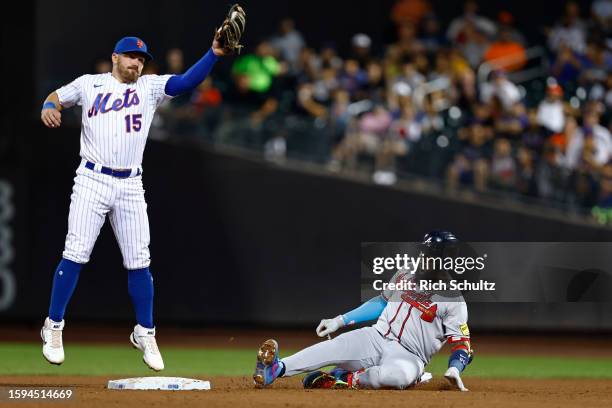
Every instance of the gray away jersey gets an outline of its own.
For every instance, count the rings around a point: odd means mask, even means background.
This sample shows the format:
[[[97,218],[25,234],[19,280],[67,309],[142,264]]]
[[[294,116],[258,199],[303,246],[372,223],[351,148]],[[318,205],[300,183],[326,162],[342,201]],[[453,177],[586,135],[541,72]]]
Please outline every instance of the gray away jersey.
[[[419,357],[425,364],[429,363],[433,355],[440,350],[450,336],[456,340],[469,337],[467,305],[461,296],[451,299],[426,292],[414,291],[386,290],[381,294],[388,302],[378,320],[373,326],[380,333],[384,336],[397,341],[408,350]],[[397,282],[411,280],[413,275],[404,271],[398,271],[390,281]]]

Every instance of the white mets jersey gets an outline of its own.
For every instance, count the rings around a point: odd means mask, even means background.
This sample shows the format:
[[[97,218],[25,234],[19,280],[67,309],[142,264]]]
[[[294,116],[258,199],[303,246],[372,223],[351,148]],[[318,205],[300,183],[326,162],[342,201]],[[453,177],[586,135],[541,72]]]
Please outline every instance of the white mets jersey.
[[[143,75],[135,83],[121,83],[109,73],[94,75],[83,75],[56,91],[61,105],[66,108],[76,105],[82,106],[81,150],[80,154],[82,158],[91,162],[115,169],[129,169],[141,166],[148,133],[157,107],[165,100],[172,97],[165,94],[165,87],[168,80],[172,75]]]
[[[382,295],[388,302],[378,320],[373,326],[385,337],[397,341],[408,350],[419,357],[427,365],[434,354],[438,352],[447,340],[458,342],[466,338],[469,342],[469,330],[467,324],[468,315],[467,306],[460,294],[454,298],[443,297],[438,294],[419,291],[385,290]],[[410,280],[414,277],[408,272],[399,272],[390,280],[395,283],[405,280]]]

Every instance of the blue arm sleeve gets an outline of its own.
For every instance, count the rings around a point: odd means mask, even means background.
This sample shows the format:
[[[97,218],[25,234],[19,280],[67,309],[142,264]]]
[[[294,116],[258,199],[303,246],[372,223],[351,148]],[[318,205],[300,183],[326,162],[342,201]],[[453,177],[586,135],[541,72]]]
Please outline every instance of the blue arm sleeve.
[[[381,296],[376,296],[355,309],[343,315],[342,315],[345,325],[355,324],[377,319],[383,311],[387,304],[387,301]]]
[[[193,90],[206,78],[218,58],[210,48],[207,53],[187,71],[184,74],[172,76],[167,82],[165,88],[165,92],[167,95],[174,96]]]

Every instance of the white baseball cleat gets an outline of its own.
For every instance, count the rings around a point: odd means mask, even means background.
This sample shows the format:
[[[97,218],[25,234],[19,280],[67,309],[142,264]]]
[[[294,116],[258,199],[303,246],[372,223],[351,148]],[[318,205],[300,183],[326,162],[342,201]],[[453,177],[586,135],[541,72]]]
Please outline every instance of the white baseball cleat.
[[[65,358],[63,346],[62,335],[63,329],[65,324],[63,319],[61,322],[56,322],[47,317],[42,328],[40,333],[43,344],[42,351],[44,356],[49,363],[59,365],[63,363]]]
[[[130,336],[130,340],[134,347],[142,351],[143,351],[143,361],[152,369],[156,371],[160,371],[164,369],[164,363],[156,342],[155,335],[155,328],[149,329],[146,328],[137,324]]]
[[[444,376],[448,381],[451,385],[455,387],[461,391],[468,391],[468,390],[464,385],[462,380],[460,376],[459,370],[455,367],[449,367],[445,373]]]
[[[429,372],[424,372],[421,376],[416,382],[415,385],[427,384],[428,383],[432,380],[433,377],[431,373]]]

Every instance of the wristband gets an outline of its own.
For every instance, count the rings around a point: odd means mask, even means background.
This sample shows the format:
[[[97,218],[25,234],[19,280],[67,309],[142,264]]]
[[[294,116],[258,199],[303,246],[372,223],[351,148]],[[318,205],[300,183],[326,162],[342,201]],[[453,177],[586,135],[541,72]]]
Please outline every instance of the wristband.
[[[461,373],[465,368],[471,361],[471,359],[467,351],[462,349],[458,349],[452,353],[449,359],[448,367],[456,367]]]
[[[49,101],[44,103],[42,110],[47,109],[57,109],[56,105],[52,102]]]

